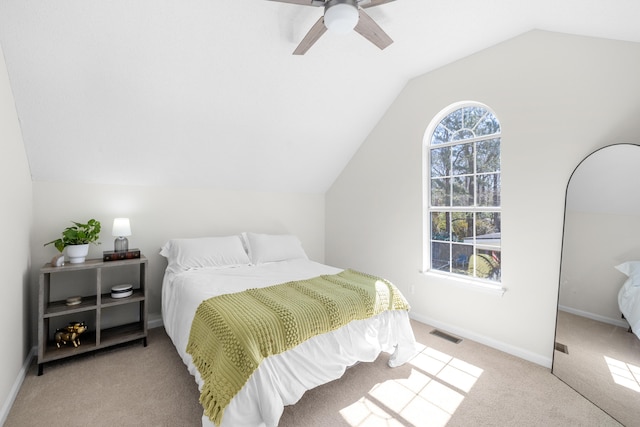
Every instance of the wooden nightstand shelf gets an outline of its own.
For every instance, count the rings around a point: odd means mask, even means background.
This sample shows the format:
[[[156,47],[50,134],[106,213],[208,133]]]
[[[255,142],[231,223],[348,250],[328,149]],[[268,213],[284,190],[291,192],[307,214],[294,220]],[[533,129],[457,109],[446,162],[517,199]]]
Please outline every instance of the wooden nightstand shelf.
[[[38,316],[38,375],[42,375],[45,363],[140,339],[147,346],[147,259],[141,254],[140,258],[105,262],[101,259],[88,260],[79,264],[69,264],[59,267],[54,267],[46,263],[40,270]],[[80,344],[77,348],[71,343],[57,347],[54,338],[55,328],[65,326],[64,321],[84,321],[90,329],[79,336]],[[123,298],[111,298],[110,287],[116,284],[112,276],[123,273],[130,273],[137,268],[135,279],[132,283],[134,290],[131,296]],[[114,320],[107,321],[107,312],[124,308],[133,304],[137,305],[133,320],[128,319],[127,323],[113,325]],[[68,306],[65,299],[74,295],[66,294],[65,283],[78,280],[73,275],[81,276],[82,300],[80,304]],[[83,284],[88,279],[90,283]],[[51,300],[52,294],[56,296]]]

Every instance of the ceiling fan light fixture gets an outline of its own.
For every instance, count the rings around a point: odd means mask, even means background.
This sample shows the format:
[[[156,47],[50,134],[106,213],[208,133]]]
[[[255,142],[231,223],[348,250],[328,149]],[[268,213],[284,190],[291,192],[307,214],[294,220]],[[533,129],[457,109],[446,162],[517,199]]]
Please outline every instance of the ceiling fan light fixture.
[[[356,0],[333,0],[328,2],[324,14],[324,24],[328,30],[337,34],[345,34],[351,32],[357,24],[359,19],[359,14]]]

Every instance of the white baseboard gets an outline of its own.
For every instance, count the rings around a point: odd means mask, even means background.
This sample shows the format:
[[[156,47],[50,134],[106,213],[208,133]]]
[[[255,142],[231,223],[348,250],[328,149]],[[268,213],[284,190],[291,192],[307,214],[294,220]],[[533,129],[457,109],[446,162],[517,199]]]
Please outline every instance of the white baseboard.
[[[627,328],[630,326],[623,318],[618,319],[614,319],[600,315],[588,312],[565,306],[559,306],[558,309],[579,316],[620,327]]]
[[[33,347],[29,353],[21,368],[15,381],[0,411],[0,426],[3,426],[7,419],[12,406],[18,394],[26,376],[32,361],[35,356],[37,352],[37,347]]]
[[[147,327],[149,328],[149,329],[161,327],[163,326],[163,322],[161,314],[153,313],[152,313],[148,315]]]
[[[3,426],[7,419],[12,406],[17,396],[27,374],[33,358],[36,357],[38,347],[34,346],[29,353],[22,366],[6,400],[0,410],[0,426]],[[162,316],[159,314],[150,314],[148,321],[148,328],[155,328],[163,326]]]
[[[552,365],[552,358],[543,356],[532,352],[494,339],[489,337],[447,324],[431,318],[410,312],[410,317],[416,320],[442,330],[479,343],[496,349],[520,358],[537,364],[550,369]]]

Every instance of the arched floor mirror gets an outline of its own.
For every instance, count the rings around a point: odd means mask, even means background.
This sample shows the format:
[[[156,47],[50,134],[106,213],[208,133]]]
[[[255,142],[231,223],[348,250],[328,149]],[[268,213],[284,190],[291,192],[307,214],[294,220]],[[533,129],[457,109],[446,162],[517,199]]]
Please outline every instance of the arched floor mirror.
[[[640,261],[640,144],[616,144],[599,149],[588,156],[574,170],[567,187],[560,274],[555,346],[552,373],[625,426],[640,425],[640,329],[640,324],[630,332],[628,318],[640,317],[640,275],[637,280],[638,286],[630,286],[629,277],[615,267],[629,261]],[[625,287],[623,302],[619,302],[620,290]],[[629,315],[623,318],[621,303]]]

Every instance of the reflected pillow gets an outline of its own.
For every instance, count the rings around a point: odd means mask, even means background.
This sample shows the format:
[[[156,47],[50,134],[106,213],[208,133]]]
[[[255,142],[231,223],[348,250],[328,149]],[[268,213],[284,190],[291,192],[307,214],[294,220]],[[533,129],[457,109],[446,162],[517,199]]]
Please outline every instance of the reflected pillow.
[[[177,273],[193,269],[204,268],[224,268],[241,266],[250,264],[250,260],[243,246],[241,238],[237,235],[231,236],[177,239],[170,239],[161,249],[160,254],[168,259],[168,268]]]
[[[308,259],[300,241],[295,235],[274,235],[266,234],[246,233],[245,236],[250,259],[253,264],[257,264],[295,259]]]
[[[640,261],[628,261],[614,267],[619,271],[629,277],[632,281],[632,286],[640,286]]]

